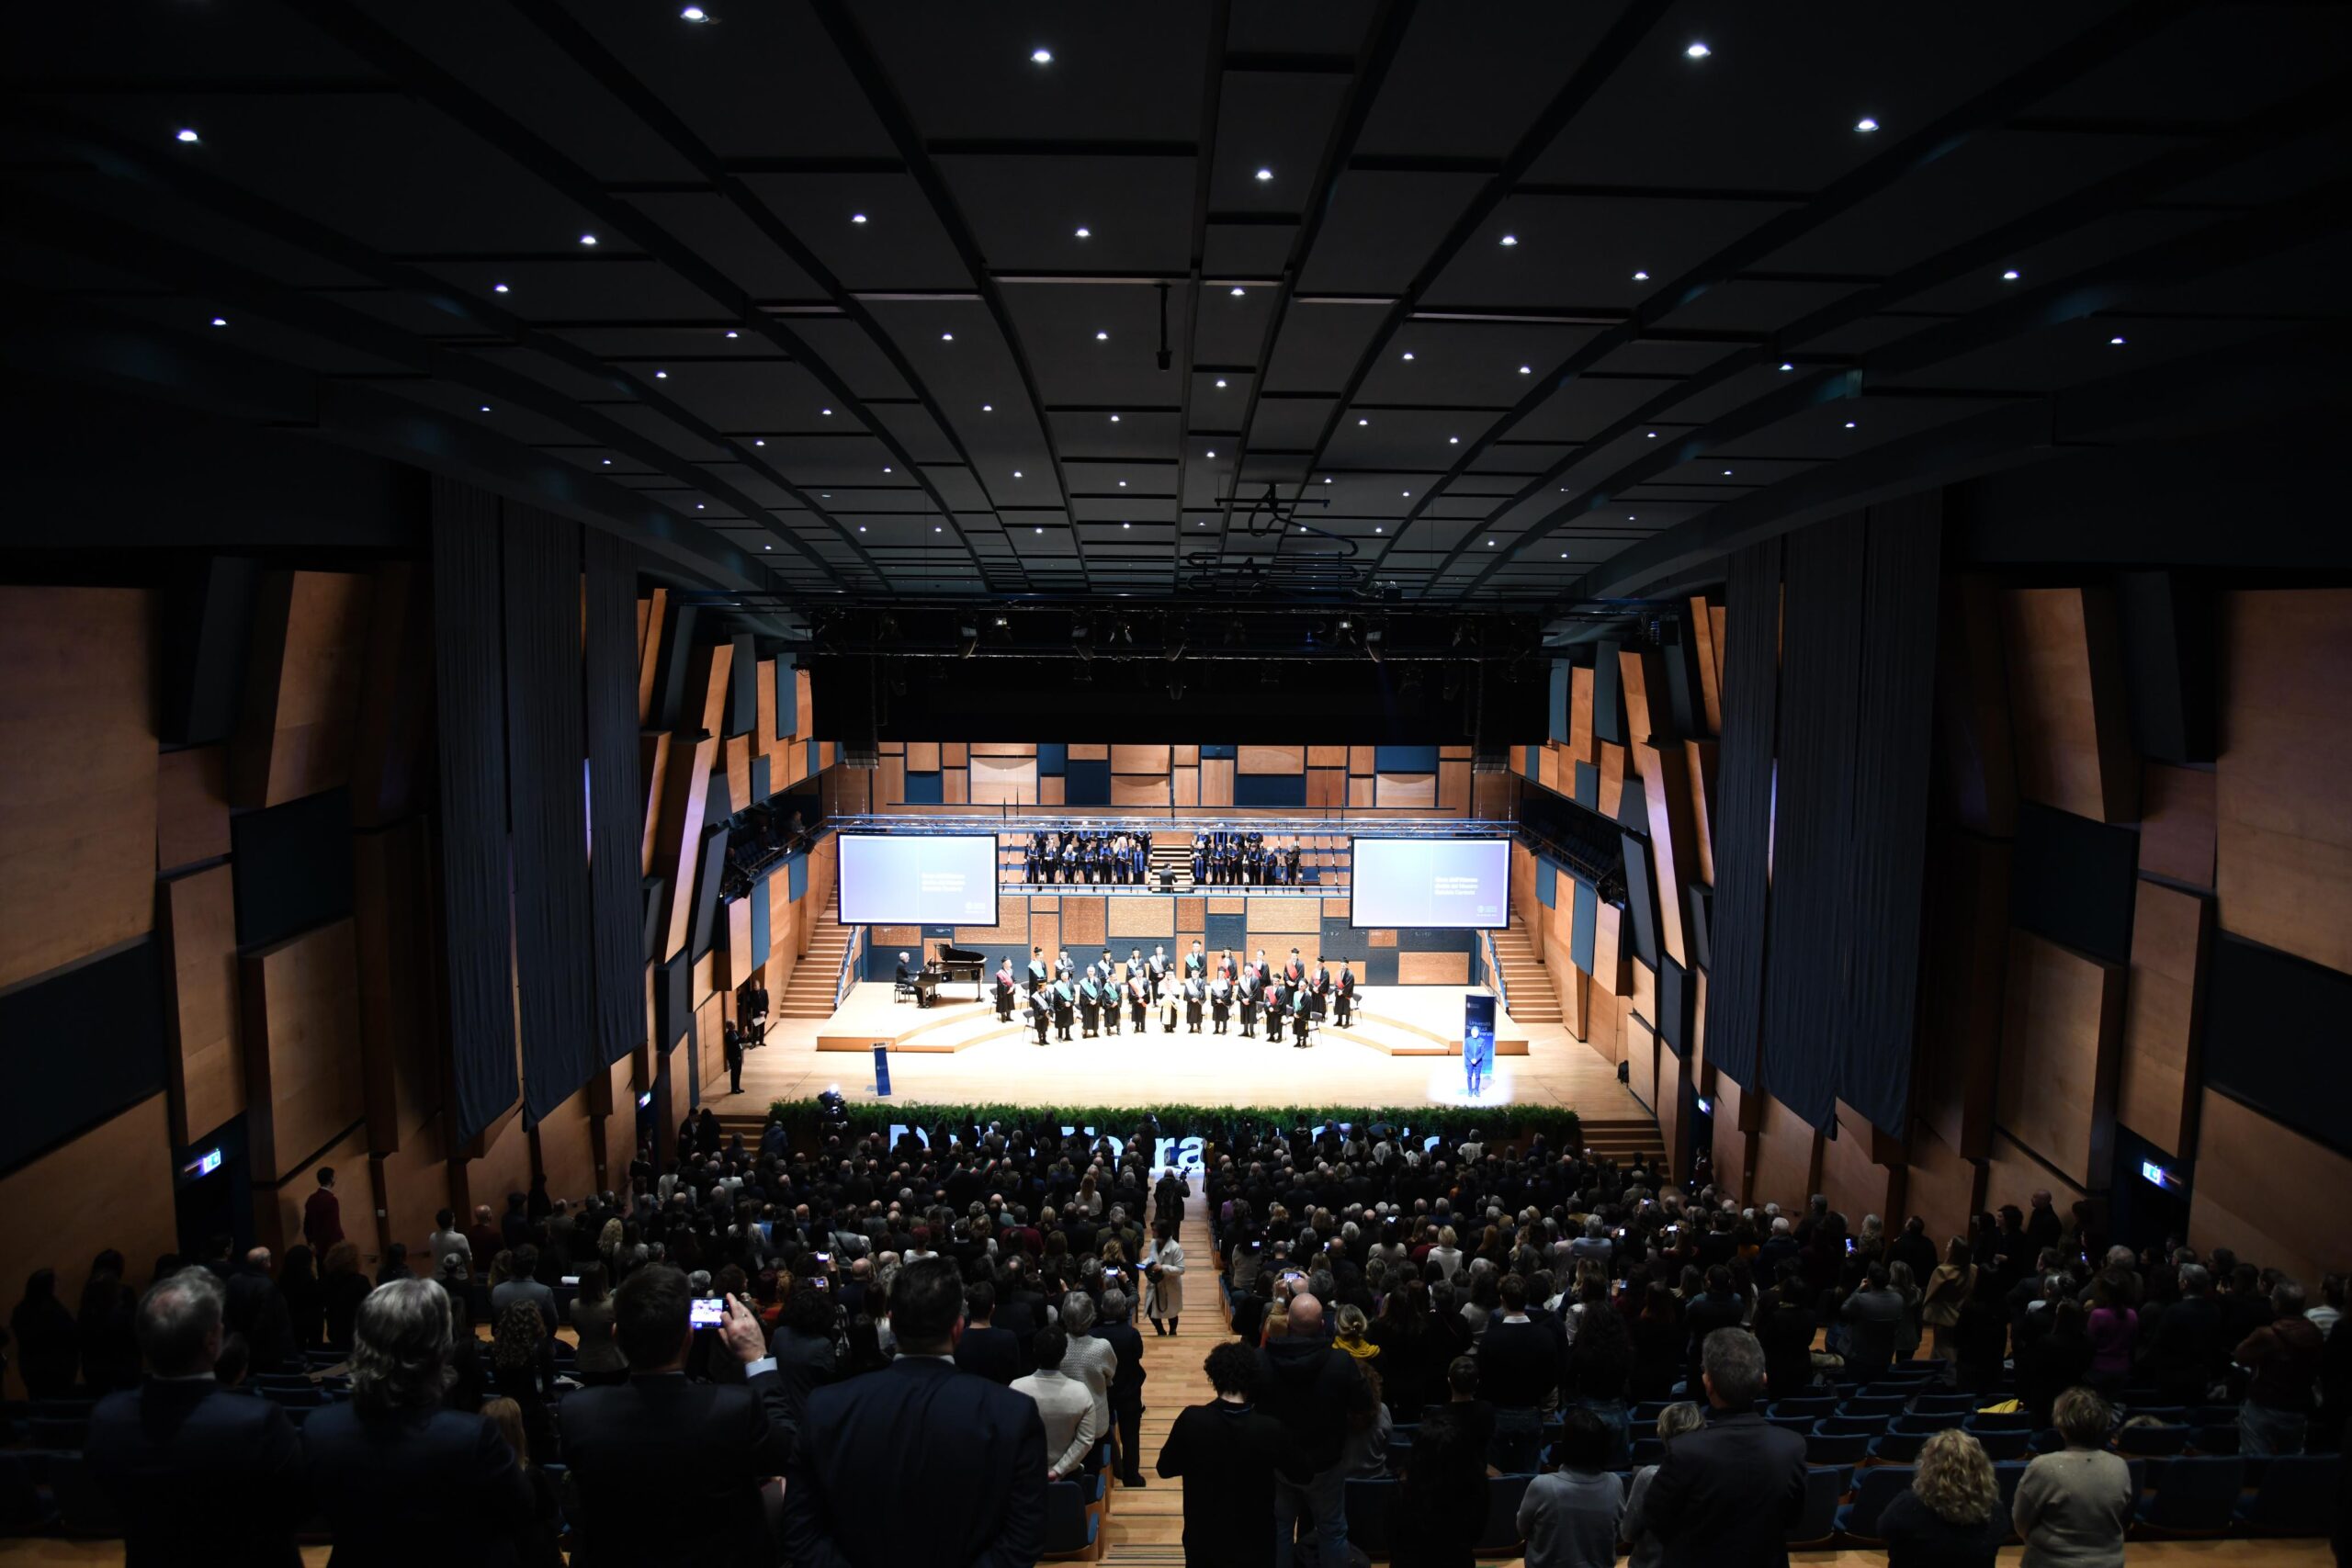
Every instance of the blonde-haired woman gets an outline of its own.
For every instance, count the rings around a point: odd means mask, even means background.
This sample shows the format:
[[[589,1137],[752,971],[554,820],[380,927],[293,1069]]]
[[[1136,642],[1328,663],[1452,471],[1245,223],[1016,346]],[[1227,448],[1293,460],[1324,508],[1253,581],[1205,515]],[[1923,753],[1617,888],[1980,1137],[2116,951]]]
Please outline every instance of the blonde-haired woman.
[[[2132,1518],[2137,1494],[2126,1461],[2105,1448],[2111,1416],[2107,1403],[2089,1388],[2078,1386],[2061,1392],[2052,1404],[2052,1422],[2065,1442],[2063,1450],[2034,1458],[2019,1482],[2012,1507],[2012,1522],[2024,1541],[2023,1568],[2124,1568],[2124,1535]]]
[[[1638,1468],[1628,1489],[1626,1506],[1620,1522],[1620,1533],[1631,1547],[1628,1568],[1659,1568],[1665,1560],[1665,1544],[1649,1524],[1645,1512],[1648,1490],[1660,1466],[1652,1464]],[[1668,1404],[1657,1417],[1655,1432],[1661,1444],[1670,1447],[1674,1439],[1704,1427],[1704,1416],[1697,1403],[1684,1402]]]
[[[1892,1498],[1881,1514],[1876,1532],[1887,1546],[1889,1568],[1991,1568],[2008,1530],[1991,1462],[1975,1438],[1957,1428],[1935,1432],[1920,1449],[1911,1489]]]

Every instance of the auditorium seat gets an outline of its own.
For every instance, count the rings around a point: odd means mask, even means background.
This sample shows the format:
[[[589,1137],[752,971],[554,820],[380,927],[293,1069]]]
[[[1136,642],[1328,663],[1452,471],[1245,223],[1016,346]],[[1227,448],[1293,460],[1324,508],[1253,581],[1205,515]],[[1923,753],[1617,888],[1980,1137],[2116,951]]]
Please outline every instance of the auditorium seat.
[[[1828,1434],[1860,1434],[1867,1436],[1876,1436],[1887,1430],[1893,1419],[1892,1415],[1854,1415],[1839,1413],[1823,1416],[1816,1427],[1817,1432]]]
[[[2019,1410],[2008,1412],[1978,1412],[1969,1415],[1963,1425],[1965,1428],[1973,1433],[1994,1431],[2031,1431],[2035,1425],[2035,1417],[2030,1412]]]
[[[1894,1496],[1907,1490],[1917,1471],[1914,1467],[1886,1466],[1862,1470],[1851,1501],[1838,1508],[1834,1518],[1838,1535],[1862,1544],[1876,1545],[1875,1532],[1880,1513]]]
[[[2032,1442],[2032,1433],[2020,1429],[1975,1430],[1972,1433],[1988,1458],[1996,1463],[2026,1458]]]
[[[1855,1415],[1895,1415],[1905,1411],[1913,1396],[1909,1390],[1886,1393],[1884,1384],[1872,1384],[1860,1393],[1843,1401],[1838,1407],[1838,1413]]]
[[[1817,1430],[1805,1438],[1806,1461],[1809,1465],[1858,1465],[1868,1454],[1875,1435],[1863,1432],[1829,1433]]]
[[[1513,1473],[1488,1478],[1487,1522],[1476,1549],[1482,1555],[1502,1555],[1514,1551],[1521,1540],[1515,1517],[1533,1475],[1528,1473]]]
[[[1995,1402],[1983,1396],[1962,1393],[1917,1393],[1908,1407],[1913,1415],[1949,1414],[1971,1415],[1980,1404]]]
[[[51,1453],[46,1463],[47,1483],[56,1509],[59,1531],[69,1536],[99,1539],[118,1537],[123,1532],[119,1514],[98,1485],[84,1457],[77,1453]]]
[[[1072,1481],[1050,1482],[1046,1487],[1043,1555],[1057,1559],[1091,1558],[1099,1555],[1100,1519],[1088,1511],[1080,1487]]]
[[[2180,1454],[2188,1445],[2193,1428],[2185,1425],[2171,1424],[2145,1427],[2126,1425],[2115,1433],[2115,1446],[2121,1453],[2146,1456],[2169,1456]]]
[[[2139,1502],[2136,1524],[2154,1533],[2216,1535],[2227,1532],[2238,1506],[2244,1475],[2243,1463],[2234,1456],[2201,1458],[2176,1458],[2165,1461],[2154,1475],[2153,1489]]]
[[[1346,1482],[1343,1506],[1350,1542],[1375,1559],[1385,1559],[1392,1554],[1393,1514],[1402,1483],[1393,1479],[1350,1479]]]
[[[1872,1461],[1883,1464],[1916,1464],[1920,1450],[1931,1434],[1892,1430],[1886,1434],[1869,1440],[1867,1453]]]
[[[2335,1529],[2341,1458],[2336,1453],[2275,1457],[2263,1467],[2256,1488],[2238,1503],[2234,1511],[2237,1523],[2254,1534],[2263,1536],[2325,1536]]]
[[[1825,1545],[1834,1539],[1837,1531],[1836,1516],[1840,1500],[1851,1484],[1852,1468],[1842,1466],[1809,1468],[1806,1476],[1806,1498],[1800,1518],[1786,1531],[1785,1541],[1790,1546]]]
[[[1771,1416],[1825,1416],[1835,1413],[1838,1402],[1834,1396],[1807,1396],[1775,1400],[1767,1407]]]
[[[1812,1416],[1787,1416],[1775,1413],[1767,1415],[1766,1419],[1770,1425],[1793,1432],[1800,1436],[1806,1436],[1815,1430],[1820,1417]]]
[[[2240,1432],[2234,1423],[2199,1426],[2193,1428],[2190,1446],[2198,1453],[2207,1455],[2235,1455],[2239,1452]]]
[[[1930,1413],[1914,1412],[1896,1416],[1889,1429],[1894,1433],[1925,1437],[1937,1431],[1962,1427],[1965,1418],[1964,1413],[1956,1411]]]

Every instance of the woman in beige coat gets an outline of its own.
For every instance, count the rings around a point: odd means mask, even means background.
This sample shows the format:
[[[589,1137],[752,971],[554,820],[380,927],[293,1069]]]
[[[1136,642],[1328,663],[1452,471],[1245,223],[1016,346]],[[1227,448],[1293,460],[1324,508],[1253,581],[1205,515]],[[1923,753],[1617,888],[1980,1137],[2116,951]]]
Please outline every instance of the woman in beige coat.
[[[2052,1418],[2066,1445],[2062,1451],[2041,1455],[2031,1461],[2018,1485],[2012,1511],[2013,1524],[2025,1543],[2021,1568],[2124,1568],[2124,1535],[2132,1517],[2135,1495],[2127,1461],[2105,1448],[2111,1416],[2106,1403],[2091,1389],[2076,1386],[2061,1393],[2052,1404]]]
[[[1174,1335],[1182,1306],[1182,1278],[1185,1269],[1184,1254],[1173,1227],[1163,1224],[1157,1227],[1156,1239],[1145,1250],[1143,1264],[1146,1278],[1145,1306],[1157,1336]]]

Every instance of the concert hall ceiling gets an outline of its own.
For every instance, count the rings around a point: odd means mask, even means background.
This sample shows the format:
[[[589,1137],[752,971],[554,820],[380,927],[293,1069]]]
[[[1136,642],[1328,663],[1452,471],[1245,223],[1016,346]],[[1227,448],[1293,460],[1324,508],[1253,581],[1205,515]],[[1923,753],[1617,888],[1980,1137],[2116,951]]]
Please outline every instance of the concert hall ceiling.
[[[1220,0],[1037,5],[829,0],[88,0],[11,6],[2,31],[10,363],[367,447],[632,533],[677,580],[808,605],[901,593],[1282,603],[1322,595],[1555,609],[1667,584],[1759,526],[2159,427],[2174,408],[2292,360],[2342,323],[2352,9],[2322,4],[1736,5],[1619,0]]]

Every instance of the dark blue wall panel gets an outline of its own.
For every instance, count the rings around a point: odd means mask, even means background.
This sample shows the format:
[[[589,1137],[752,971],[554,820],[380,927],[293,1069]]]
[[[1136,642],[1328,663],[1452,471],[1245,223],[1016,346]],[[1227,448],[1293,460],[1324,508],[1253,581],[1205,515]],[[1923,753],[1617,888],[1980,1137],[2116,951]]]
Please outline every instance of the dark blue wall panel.
[[[786,863],[789,878],[788,886],[788,899],[796,902],[804,897],[808,890],[808,858],[805,852],[789,856]]]
[[[1068,745],[1060,743],[1038,743],[1036,750],[1036,761],[1037,772],[1040,776],[1060,776],[1066,772]]]
[[[1071,761],[1065,763],[1064,804],[1069,807],[1107,807],[1110,803],[1110,763],[1105,761]]]
[[[1570,660],[1556,658],[1551,662],[1547,698],[1548,739],[1565,743],[1570,737],[1570,716],[1572,680]]]
[[[1320,938],[1320,952],[1334,966],[1341,957],[1362,960],[1369,952],[1369,931],[1354,930],[1346,916],[1323,916]]]
[[[1225,950],[1231,950],[1238,956],[1242,955],[1247,939],[1246,916],[1238,914],[1210,914],[1205,917],[1204,943],[1212,955]]]
[[[1382,773],[1433,773],[1438,770],[1440,748],[1433,745],[1379,745],[1374,747],[1374,769]]]
[[[1304,807],[1306,803],[1306,776],[1301,773],[1286,775],[1237,774],[1234,783],[1234,803],[1236,807]]]
[[[1398,950],[1391,948],[1376,948],[1368,950],[1363,967],[1363,983],[1367,986],[1385,987],[1398,985]]]
[[[777,662],[773,719],[775,736],[780,739],[790,736],[798,730],[797,687],[793,657],[779,656]]]
[[[1555,863],[1538,858],[1536,876],[1536,891],[1541,906],[1547,908],[1556,908],[1556,886],[1558,869]]]
[[[753,966],[765,964],[773,950],[770,911],[770,878],[763,876],[754,883],[748,897],[751,908],[751,962]]]
[[[1574,883],[1570,957],[1575,966],[1589,976],[1592,970],[1598,901],[1597,889],[1590,884],[1578,877]]]
[[[909,772],[905,773],[905,802],[910,805],[936,805],[944,802],[944,789],[942,773],[935,770],[925,772]]]
[[[1201,760],[1238,760],[1238,745],[1221,745],[1203,744],[1200,748]]]

